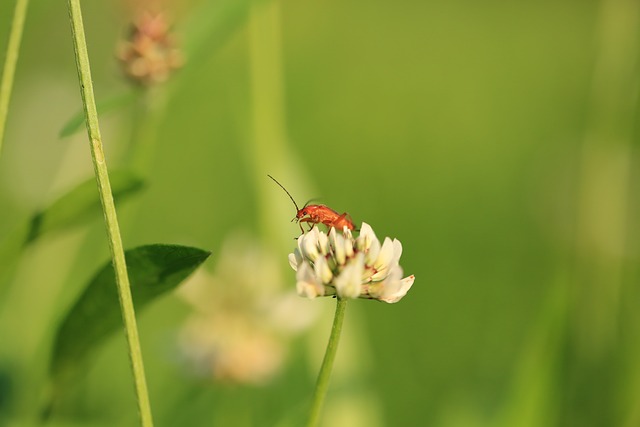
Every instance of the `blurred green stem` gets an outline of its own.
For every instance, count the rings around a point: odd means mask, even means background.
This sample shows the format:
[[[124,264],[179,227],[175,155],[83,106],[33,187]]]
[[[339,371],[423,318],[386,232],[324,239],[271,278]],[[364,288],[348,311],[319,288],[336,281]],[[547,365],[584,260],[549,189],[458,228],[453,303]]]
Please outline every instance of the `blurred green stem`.
[[[619,321],[621,296],[624,292],[625,262],[627,257],[630,231],[630,195],[634,192],[632,167],[634,154],[633,142],[638,110],[638,91],[639,39],[640,9],[637,2],[626,0],[602,0],[598,20],[596,53],[585,136],[580,150],[577,195],[576,234],[576,258],[575,297],[570,299],[579,301],[575,308],[579,357],[587,364],[601,360],[619,338]]]
[[[347,300],[338,296],[336,309],[331,333],[321,368],[317,380],[308,421],[307,426],[314,427],[318,425],[325,397],[328,389],[331,372],[333,367],[343,323]]]
[[[637,194],[637,148],[636,144],[639,106],[640,26],[640,8],[635,0],[601,0],[596,22],[595,57],[585,133],[579,156],[575,229],[575,255],[570,302],[572,335],[571,351],[566,357],[569,377],[580,386],[568,388],[564,398],[568,403],[565,418],[589,419],[593,425],[615,425],[638,426],[640,422],[637,399],[627,402],[614,392],[624,390],[631,396],[637,396],[640,389],[640,370],[636,361],[640,347],[629,344],[628,324],[627,302],[637,289],[637,279],[631,275],[635,269],[634,246],[637,239],[637,217],[634,213]],[[622,363],[621,354],[629,354],[631,370],[620,369],[609,378],[592,374]],[[602,390],[597,396],[591,393],[594,389]],[[602,409],[616,407],[616,412]],[[626,416],[626,423],[619,420]]]
[[[80,0],[69,0],[69,11],[73,37],[75,54],[88,133],[93,164],[104,214],[109,242],[116,279],[121,308],[129,349],[141,422],[141,426],[152,426],[153,424],[136,322],[134,309],[122,243],[101,139],[88,55],[80,6]]]
[[[171,94],[167,92],[172,88],[161,87],[157,88],[143,88],[138,93],[134,113],[134,120],[132,132],[128,159],[131,167],[138,175],[144,178],[148,177],[153,160],[156,143],[158,136],[158,132],[165,114],[167,102]]]
[[[0,88],[0,151],[1,153],[3,143],[8,109],[14,78],[21,40],[24,28],[24,24],[29,0],[17,0],[10,32],[6,55]]]
[[[21,252],[27,242],[30,228],[30,223],[26,221],[13,227],[9,233],[0,243],[0,311],[2,311],[5,295],[9,288],[9,282],[19,260]]]
[[[251,132],[245,152],[255,187],[258,205],[260,211],[257,217],[259,228],[265,241],[279,243],[288,248],[291,241],[290,230],[288,221],[282,221],[283,218],[290,218],[292,206],[287,203],[279,203],[274,205],[272,196],[279,195],[273,182],[267,178],[267,174],[273,175],[282,182],[295,194],[302,174],[288,172],[299,164],[293,157],[287,142],[282,55],[281,18],[280,4],[278,0],[256,1],[252,4],[248,20],[251,99]]]

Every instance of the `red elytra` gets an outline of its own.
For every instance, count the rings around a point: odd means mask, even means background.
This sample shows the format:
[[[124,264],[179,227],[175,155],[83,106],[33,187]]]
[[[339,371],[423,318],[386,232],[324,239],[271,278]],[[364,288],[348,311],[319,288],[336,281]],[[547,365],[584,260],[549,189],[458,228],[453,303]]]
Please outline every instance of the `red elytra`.
[[[311,224],[309,231],[317,224],[323,224],[329,228],[333,227],[340,231],[346,226],[350,231],[355,229],[353,221],[350,215],[346,212],[341,214],[325,205],[318,204],[308,205],[306,204],[300,209],[294,199],[282,184],[270,175],[267,176],[271,179],[285,191],[292,201],[296,209],[296,216],[291,220],[298,222],[303,234],[304,230],[301,223],[304,222]]]

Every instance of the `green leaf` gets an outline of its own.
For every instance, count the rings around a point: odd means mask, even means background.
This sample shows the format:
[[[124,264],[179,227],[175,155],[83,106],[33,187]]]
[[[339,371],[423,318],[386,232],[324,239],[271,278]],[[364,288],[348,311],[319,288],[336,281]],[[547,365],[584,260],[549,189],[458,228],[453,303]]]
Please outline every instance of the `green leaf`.
[[[122,322],[114,272],[111,262],[108,262],[89,283],[85,290],[61,322],[55,338],[51,361],[50,372],[56,382],[65,381],[78,365],[106,338],[112,333],[122,327]],[[133,299],[137,313],[156,298],[175,288],[203,262],[209,257],[210,252],[196,248],[176,245],[157,244],[138,247],[125,252]]]
[[[61,230],[99,216],[101,212],[101,206],[95,178],[90,178],[59,198],[46,208],[32,216],[30,230],[26,242],[29,243],[44,234],[53,231]],[[129,172],[122,170],[117,170],[109,173],[114,199],[118,202],[123,198],[139,191],[144,187],[144,182]]]
[[[102,101],[97,103],[96,107],[99,114],[103,114],[112,111],[116,110],[129,104],[136,98],[136,92],[132,92]],[[59,133],[59,138],[65,138],[81,130],[85,123],[85,114],[83,110],[80,110],[67,121]]]

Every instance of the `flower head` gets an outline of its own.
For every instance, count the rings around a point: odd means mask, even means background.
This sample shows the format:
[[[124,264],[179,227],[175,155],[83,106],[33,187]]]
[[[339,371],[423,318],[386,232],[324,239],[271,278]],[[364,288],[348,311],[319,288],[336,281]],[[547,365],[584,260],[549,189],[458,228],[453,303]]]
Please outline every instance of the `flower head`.
[[[192,308],[179,332],[179,353],[186,366],[195,374],[216,381],[235,384],[264,384],[277,375],[285,362],[291,338],[310,327],[317,315],[313,307],[301,307],[292,300],[297,297],[290,291],[282,292],[280,288],[285,281],[282,277],[278,260],[256,242],[245,236],[235,236],[228,239],[222,247],[215,272],[211,273],[202,268],[177,291],[180,296]]]
[[[120,44],[117,55],[120,60],[125,75],[134,82],[143,86],[148,86],[166,81],[173,72],[183,64],[183,58],[171,35],[169,25],[164,15],[145,12],[140,15],[132,25],[128,38]]]
[[[399,264],[402,248],[400,241],[386,237],[381,245],[370,225],[363,222],[359,236],[355,239],[350,230],[345,227],[341,233],[332,227],[327,235],[316,227],[298,238],[298,247],[289,256],[290,265],[296,272],[298,295],[310,298],[321,296],[337,295],[343,298],[357,298],[374,299],[390,303],[398,302],[410,289],[415,279],[413,275],[403,278],[403,271]]]

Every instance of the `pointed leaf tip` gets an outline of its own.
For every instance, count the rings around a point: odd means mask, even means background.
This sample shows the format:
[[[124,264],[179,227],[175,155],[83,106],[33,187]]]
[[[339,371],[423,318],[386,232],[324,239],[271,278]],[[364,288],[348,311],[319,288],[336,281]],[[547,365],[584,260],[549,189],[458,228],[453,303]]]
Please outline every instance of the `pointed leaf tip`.
[[[120,327],[122,323],[113,267],[110,260],[102,267],[88,284],[76,302],[69,310],[60,323],[54,341],[50,369],[50,373],[56,383],[64,382],[75,369],[106,338]],[[138,247],[125,252],[133,299],[138,315],[146,305],[162,295],[175,288],[212,254],[202,249],[177,245],[155,244]]]

